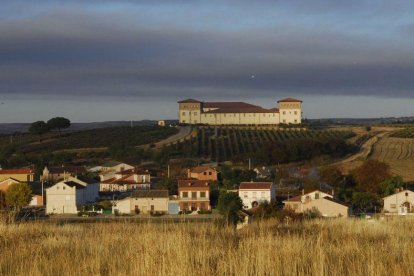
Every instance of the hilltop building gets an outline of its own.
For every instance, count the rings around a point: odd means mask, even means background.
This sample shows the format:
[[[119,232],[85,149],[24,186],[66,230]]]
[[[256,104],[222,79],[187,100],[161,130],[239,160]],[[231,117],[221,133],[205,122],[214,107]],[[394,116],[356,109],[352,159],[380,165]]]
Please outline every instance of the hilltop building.
[[[278,107],[267,109],[251,104],[243,102],[203,102],[192,99],[183,100],[178,102],[179,106],[179,123],[190,124],[224,125],[267,125],[290,124],[301,124],[302,118],[302,101],[297,99],[289,98],[278,100]]]

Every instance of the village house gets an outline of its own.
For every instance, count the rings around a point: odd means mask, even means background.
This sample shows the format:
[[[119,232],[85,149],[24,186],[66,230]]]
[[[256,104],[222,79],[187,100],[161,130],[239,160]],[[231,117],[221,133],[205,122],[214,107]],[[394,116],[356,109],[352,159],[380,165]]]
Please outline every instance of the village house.
[[[116,173],[127,171],[134,169],[134,167],[128,164],[116,161],[110,161],[108,162],[107,162],[101,166],[100,165],[101,170],[99,174],[100,180],[103,181],[114,178]]]
[[[149,190],[151,187],[151,176],[149,172],[144,170],[136,169],[130,169],[126,170],[115,172],[113,177],[100,182],[100,192],[123,192],[135,190]]]
[[[70,176],[65,179],[46,189],[46,214],[76,214],[82,206],[88,203],[94,203],[99,196],[99,185],[98,181],[81,177],[74,177]]]
[[[388,213],[404,215],[408,213],[410,213],[414,212],[414,192],[409,190],[401,190],[393,194],[383,198],[383,212]]]
[[[209,182],[204,180],[199,180],[187,179],[185,180],[178,180],[178,189],[179,199],[178,199],[180,211],[187,210],[195,211],[202,210],[211,210],[210,201],[210,189]]]
[[[34,180],[35,171],[31,169],[27,168],[15,169],[1,169],[0,167],[0,181],[2,181],[11,178],[18,181],[23,182],[30,183],[28,182],[33,182]]]
[[[270,203],[270,202],[274,201],[276,197],[276,193],[275,186],[272,182],[241,182],[239,188],[238,192],[241,199],[242,199],[243,203],[245,209],[250,209],[256,207],[260,204],[266,202]]]
[[[327,217],[349,217],[349,207],[343,203],[340,202],[334,199],[332,194],[325,193],[318,190],[316,190],[306,194],[303,191],[301,195],[283,201],[285,209],[289,209],[294,211],[297,213],[303,213],[307,211],[312,211],[316,210],[320,212],[322,216]]]
[[[217,181],[217,176],[218,174],[216,169],[212,167],[204,166],[200,166],[192,168],[191,168],[187,170],[187,176],[189,179],[194,178],[192,179],[211,181]]]
[[[67,166],[53,167],[49,167],[45,166],[40,180],[52,182],[57,182],[62,180],[70,176],[82,175],[83,174],[87,173],[87,171],[85,167],[81,166]]]
[[[168,190],[144,190],[140,191],[134,191],[130,196],[120,200],[116,201],[116,202],[113,208],[113,213],[126,214],[142,214],[159,213],[163,213],[167,214],[169,209],[169,197]]]
[[[203,102],[192,99],[183,100],[178,102],[179,106],[179,122],[185,124],[197,124],[220,125],[267,125],[290,124],[301,124],[302,120],[302,101],[297,99],[287,98],[278,101],[278,107],[268,109],[255,105],[243,102]]]
[[[30,206],[43,206],[44,204],[44,197],[41,189],[39,189],[39,184],[41,183],[35,182],[31,182],[27,184],[31,187],[33,193],[32,195],[32,199],[29,205]],[[8,189],[10,185],[14,184],[18,184],[27,183],[11,178],[10,178],[0,181],[0,196],[1,198]]]

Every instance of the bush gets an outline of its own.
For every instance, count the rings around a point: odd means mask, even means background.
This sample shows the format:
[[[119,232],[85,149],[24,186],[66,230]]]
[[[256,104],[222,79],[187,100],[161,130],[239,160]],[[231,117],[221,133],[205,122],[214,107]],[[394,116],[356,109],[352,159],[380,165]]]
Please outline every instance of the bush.
[[[150,215],[155,217],[159,217],[165,215],[166,213],[162,211],[154,211],[150,212]]]
[[[196,213],[201,214],[212,214],[212,211],[210,210],[200,210]]]
[[[184,214],[190,214],[194,211],[188,210],[182,210],[184,211],[179,211],[178,215],[179,213],[179,215]]]

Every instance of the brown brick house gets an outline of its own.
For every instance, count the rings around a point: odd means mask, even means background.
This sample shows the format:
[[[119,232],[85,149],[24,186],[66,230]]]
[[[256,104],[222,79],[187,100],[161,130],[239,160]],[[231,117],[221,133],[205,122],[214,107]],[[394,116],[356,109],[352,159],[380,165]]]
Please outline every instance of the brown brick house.
[[[217,181],[217,171],[215,168],[206,166],[199,166],[187,170],[187,176],[188,178],[192,178],[200,180],[215,181]]]
[[[187,179],[185,180],[178,180],[178,189],[179,199],[178,201],[180,210],[190,210],[194,211],[201,210],[211,210],[210,201],[210,186],[208,181],[202,180],[197,180]]]

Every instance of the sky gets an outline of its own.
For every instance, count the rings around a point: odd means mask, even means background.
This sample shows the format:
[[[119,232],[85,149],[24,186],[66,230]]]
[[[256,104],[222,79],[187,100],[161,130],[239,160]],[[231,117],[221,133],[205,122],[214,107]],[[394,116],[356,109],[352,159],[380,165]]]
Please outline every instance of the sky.
[[[25,122],[48,119],[55,116],[64,116],[75,122],[155,119],[173,119],[177,117],[177,101],[188,98],[209,101],[246,101],[268,108],[275,107],[277,100],[287,97],[303,99],[304,118],[355,118],[401,116],[414,116],[414,1],[348,0],[264,0],[260,1],[172,0],[113,1],[105,0],[38,0],[34,1],[2,0],[0,11],[0,123]]]

